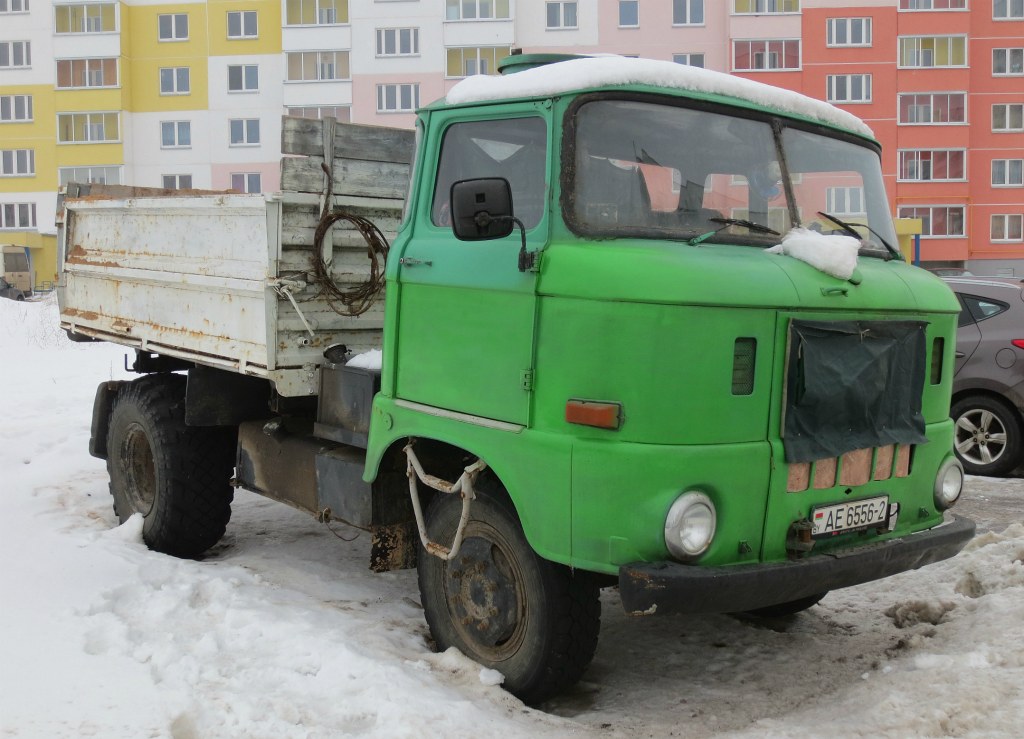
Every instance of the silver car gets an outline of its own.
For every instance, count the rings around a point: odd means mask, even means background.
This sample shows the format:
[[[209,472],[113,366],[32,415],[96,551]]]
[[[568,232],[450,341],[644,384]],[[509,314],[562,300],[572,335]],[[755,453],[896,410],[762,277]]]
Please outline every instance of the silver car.
[[[1019,278],[987,278],[959,276],[943,278],[957,295],[961,305],[958,327],[951,416],[955,422],[955,450],[966,471],[978,475],[1004,475],[1022,464],[1024,449],[1024,285]]]

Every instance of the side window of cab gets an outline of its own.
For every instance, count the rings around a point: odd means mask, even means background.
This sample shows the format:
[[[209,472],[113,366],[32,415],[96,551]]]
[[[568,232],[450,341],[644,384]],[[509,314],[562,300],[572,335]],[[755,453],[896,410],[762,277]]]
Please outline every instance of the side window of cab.
[[[498,120],[460,122],[449,126],[443,137],[431,210],[431,222],[437,226],[447,227],[451,226],[450,209],[450,192],[452,184],[461,180],[496,177],[506,178],[511,186],[514,212],[528,230],[538,225],[542,218],[546,201],[547,127],[545,120],[539,116]]]

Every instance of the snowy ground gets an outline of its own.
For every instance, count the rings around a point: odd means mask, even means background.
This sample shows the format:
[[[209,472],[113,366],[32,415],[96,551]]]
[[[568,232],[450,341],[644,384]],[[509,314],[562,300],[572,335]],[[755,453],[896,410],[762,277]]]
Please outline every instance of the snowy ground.
[[[5,420],[0,438],[0,737],[330,737],[348,734],[379,736],[760,736],[799,737],[1020,736],[1024,697],[1024,481],[971,479],[961,512],[977,517],[985,532],[954,560],[877,583],[832,593],[817,607],[793,619],[767,623],[720,617],[629,619],[622,614],[614,592],[605,592],[602,636],[595,661],[576,691],[538,710],[527,708],[495,686],[491,675],[454,653],[431,653],[412,573],[370,574],[366,537],[346,542],[301,513],[249,494],[239,493],[226,539],[203,561],[180,561],[146,550],[135,522],[115,529],[103,464],[86,453],[92,399],[97,382],[124,377],[122,349],[100,344],[70,344],[58,333],[54,304],[0,302],[0,382]]]

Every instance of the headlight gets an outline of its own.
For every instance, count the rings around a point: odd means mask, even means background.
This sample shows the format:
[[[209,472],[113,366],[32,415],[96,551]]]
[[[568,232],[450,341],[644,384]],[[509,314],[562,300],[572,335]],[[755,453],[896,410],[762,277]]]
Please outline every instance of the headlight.
[[[665,525],[665,541],[670,554],[681,560],[693,559],[705,552],[711,544],[716,528],[716,515],[714,505],[708,496],[703,493],[695,491],[688,491],[683,494],[672,504],[667,515]]]
[[[934,499],[936,507],[940,510],[948,509],[956,503],[962,491],[964,475],[960,462],[954,457],[950,457],[940,468],[935,481],[934,492]]]

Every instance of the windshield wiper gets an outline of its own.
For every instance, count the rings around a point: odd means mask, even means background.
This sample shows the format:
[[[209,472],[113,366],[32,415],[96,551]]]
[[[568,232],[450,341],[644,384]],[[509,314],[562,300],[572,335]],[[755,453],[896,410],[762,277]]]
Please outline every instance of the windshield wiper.
[[[819,211],[818,214],[837,225],[844,231],[863,243],[865,240],[861,234],[856,231],[854,227],[861,227],[867,229],[872,235],[876,236],[888,253],[888,257],[886,261],[893,259],[898,259],[902,261],[903,257],[901,253],[897,250],[885,239],[867,224],[846,222],[831,214]]]
[[[687,244],[693,246],[698,245],[730,226],[741,226],[758,233],[768,234],[776,236],[781,236],[779,232],[772,228],[749,220],[743,219],[720,217],[709,217],[707,221],[724,224],[719,228],[714,230],[697,236],[689,240]]]

